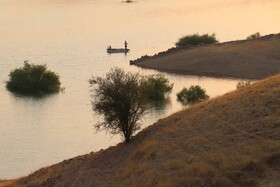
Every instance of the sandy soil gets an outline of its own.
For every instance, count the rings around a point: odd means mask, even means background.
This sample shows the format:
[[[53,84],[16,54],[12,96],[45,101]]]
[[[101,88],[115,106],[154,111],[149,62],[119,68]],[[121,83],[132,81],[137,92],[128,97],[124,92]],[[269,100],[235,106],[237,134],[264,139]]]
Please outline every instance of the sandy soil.
[[[205,45],[194,47],[190,47],[182,49],[173,49],[166,52],[163,52],[151,57],[144,57],[131,62],[131,63],[140,67],[154,69],[174,73],[193,75],[211,76],[218,77],[229,77],[251,79],[261,79],[280,73],[280,34],[275,35],[270,35],[259,38],[260,39],[237,41],[211,45]]]
[[[31,187],[74,187],[81,186],[85,187],[100,186],[198,186],[236,186],[267,186],[276,187],[280,186],[280,75],[256,82],[256,83],[223,96],[196,104],[190,108],[158,121],[135,136],[129,144],[123,143],[98,152],[76,157],[49,167],[43,168],[28,176],[12,181],[0,181],[0,186]]]

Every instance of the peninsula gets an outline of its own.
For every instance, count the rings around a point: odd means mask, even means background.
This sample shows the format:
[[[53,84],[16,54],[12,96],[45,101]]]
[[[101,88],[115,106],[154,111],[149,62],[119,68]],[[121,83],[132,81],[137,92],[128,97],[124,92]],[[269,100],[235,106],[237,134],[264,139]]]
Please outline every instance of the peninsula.
[[[280,34],[273,34],[265,36],[256,39],[235,41],[215,44],[182,47],[180,48],[172,48],[166,51],[157,54],[153,56],[144,56],[138,59],[130,61],[131,64],[144,68],[156,69],[156,70],[180,74],[205,76],[222,77],[228,77],[250,79],[261,79],[280,73]]]

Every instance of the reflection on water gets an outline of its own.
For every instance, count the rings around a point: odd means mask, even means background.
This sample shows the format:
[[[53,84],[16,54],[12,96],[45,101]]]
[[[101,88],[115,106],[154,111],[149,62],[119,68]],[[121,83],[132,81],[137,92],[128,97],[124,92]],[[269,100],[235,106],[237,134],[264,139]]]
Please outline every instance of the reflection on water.
[[[144,126],[150,125],[152,125],[148,123],[150,122],[150,123],[160,118],[158,117],[161,116],[165,116],[166,111],[171,108],[172,108],[172,102],[170,97],[165,98],[167,99],[155,101],[150,101],[150,107],[151,107],[148,112],[146,116],[145,114],[144,121],[148,121],[149,122],[144,124],[147,124]]]
[[[112,137],[104,132],[95,134],[93,124],[99,119],[92,111],[91,107],[88,80],[92,75],[98,76],[103,75],[112,67],[116,66],[121,67],[128,71],[139,72],[144,75],[152,74],[158,72],[153,70],[145,70],[129,65],[129,61],[145,54],[150,55],[171,47],[182,34],[215,32],[221,41],[244,38],[250,34],[258,31],[262,34],[280,32],[280,20],[279,1],[265,0],[256,1],[242,0],[238,1],[224,0],[206,0],[198,1],[190,0],[186,1],[178,0],[140,0],[135,3],[125,4],[118,0],[103,1],[97,0],[0,0],[0,78],[2,82],[0,86],[0,105],[1,109],[0,118],[0,178],[9,178],[25,175],[43,166],[49,165],[74,156],[114,145],[120,141],[120,136]],[[46,64],[53,71],[58,72],[61,77],[62,86],[66,88],[65,93],[56,94],[41,98],[24,97],[10,93],[5,88],[4,82],[8,78],[9,71],[22,65],[25,59],[31,63]],[[157,103],[155,108],[148,113],[143,121],[145,127],[164,117],[184,108],[181,104],[176,101],[176,93],[184,87],[198,84],[207,90],[207,94],[214,97],[234,89],[238,80],[220,79],[191,76],[180,76],[172,74],[165,74],[175,86],[167,103]],[[126,39],[131,50],[127,55],[121,54],[108,55],[105,48],[109,45],[121,47]]]

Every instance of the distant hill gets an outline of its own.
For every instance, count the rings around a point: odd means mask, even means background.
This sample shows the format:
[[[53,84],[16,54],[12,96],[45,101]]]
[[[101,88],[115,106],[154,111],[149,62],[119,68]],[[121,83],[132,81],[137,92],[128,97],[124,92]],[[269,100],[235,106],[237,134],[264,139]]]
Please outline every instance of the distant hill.
[[[168,72],[193,75],[198,75],[239,78],[256,79],[261,79],[280,73],[280,34],[272,34],[257,39],[228,42],[219,44],[204,45],[198,46],[191,46],[184,48],[173,48],[165,52],[162,52],[157,55],[150,57],[145,56],[130,63],[141,67],[155,69]]]
[[[20,179],[2,182],[2,186],[31,187],[41,186],[50,187],[74,187],[81,186],[85,187],[100,186],[247,186],[269,186],[276,187],[280,185],[280,74],[217,98],[194,105],[190,108],[160,120],[155,124],[145,129],[133,138],[131,143],[127,144],[123,143],[107,149],[70,159],[49,167],[43,168],[28,176]]]

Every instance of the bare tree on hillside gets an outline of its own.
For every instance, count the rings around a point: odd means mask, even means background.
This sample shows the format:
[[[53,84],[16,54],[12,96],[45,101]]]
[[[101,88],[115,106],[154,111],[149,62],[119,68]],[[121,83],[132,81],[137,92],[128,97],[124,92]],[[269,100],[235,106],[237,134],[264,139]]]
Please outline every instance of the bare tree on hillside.
[[[125,138],[125,142],[129,142],[131,137],[136,130],[140,129],[140,125],[139,121],[148,109],[143,91],[141,91],[141,77],[139,74],[127,73],[123,70],[118,68],[113,68],[104,77],[94,77],[89,80],[89,82],[92,88],[92,102],[93,110],[99,114],[103,116],[103,121],[95,125],[96,130],[104,130],[108,131],[113,134],[120,134]]]

